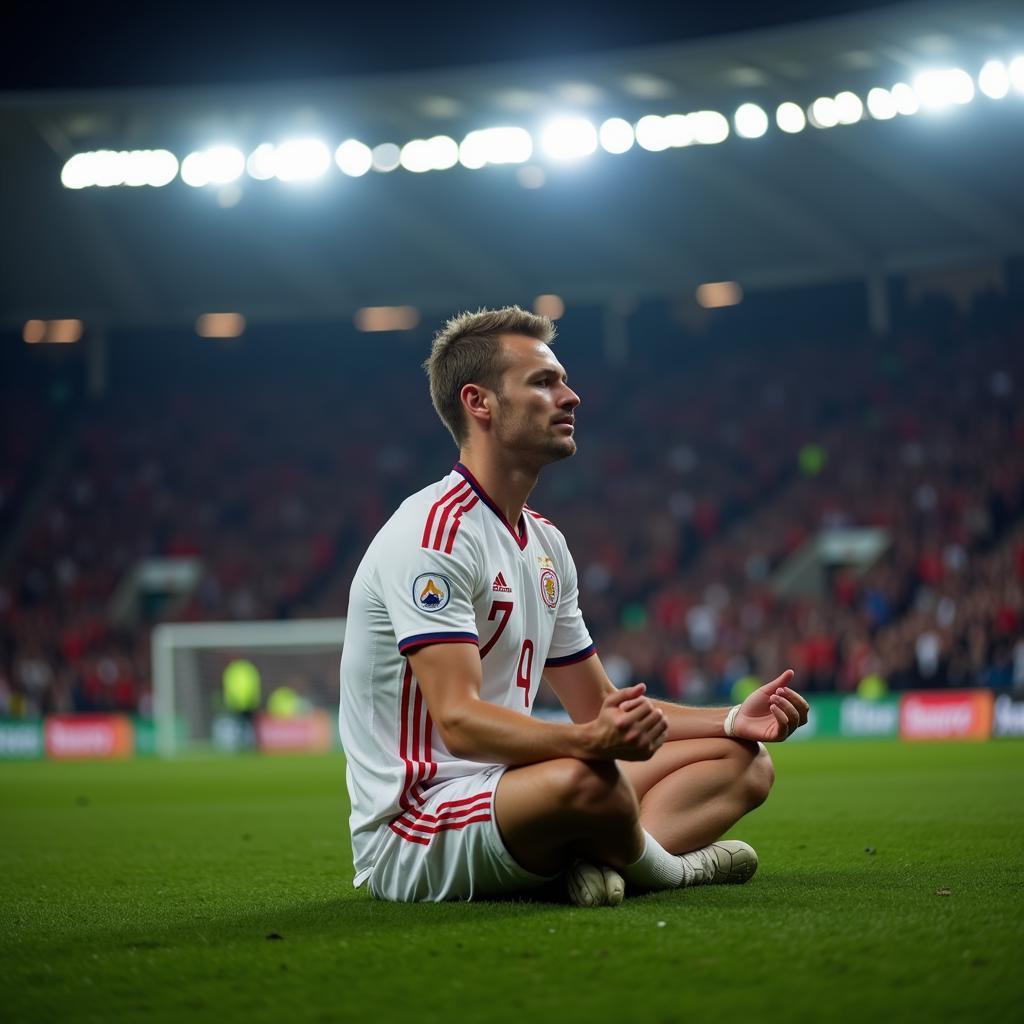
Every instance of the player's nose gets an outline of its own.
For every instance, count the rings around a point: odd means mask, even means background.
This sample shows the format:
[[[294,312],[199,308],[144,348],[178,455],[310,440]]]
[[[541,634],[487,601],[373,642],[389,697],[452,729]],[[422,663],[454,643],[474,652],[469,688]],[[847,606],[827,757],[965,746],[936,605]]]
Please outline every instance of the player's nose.
[[[560,407],[573,410],[581,404],[581,397],[567,385],[563,385],[563,395],[558,403]]]

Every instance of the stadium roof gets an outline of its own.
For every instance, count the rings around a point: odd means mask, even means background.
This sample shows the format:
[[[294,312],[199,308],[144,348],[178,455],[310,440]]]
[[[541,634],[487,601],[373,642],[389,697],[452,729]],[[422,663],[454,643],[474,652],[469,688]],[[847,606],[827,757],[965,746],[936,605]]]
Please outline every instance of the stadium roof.
[[[69,156],[83,150],[167,148],[178,155],[222,141],[249,150],[264,140],[311,134],[336,143],[353,136],[374,145],[514,123],[534,132],[550,115],[572,113],[600,120],[713,109],[730,116],[742,102],[757,103],[771,114],[785,100],[807,107],[817,97],[908,81],[919,71],[958,64],[975,74],[985,61],[1024,53],[1024,8],[1012,0],[914,4],[838,18],[681,44],[540,62],[278,85],[3,96],[0,104],[7,182],[0,195],[5,240],[0,257],[0,318],[11,327],[33,317],[74,317],[113,325],[190,324],[204,310],[242,310],[251,321],[346,320],[360,306],[408,304],[427,310],[531,298],[551,291],[575,302],[687,293],[703,281],[734,280],[755,289],[994,258],[1024,251],[1024,130],[1024,97],[985,98],[947,112],[786,134],[773,127],[761,138],[653,152],[602,153],[568,165],[534,159],[538,172],[524,184],[521,166],[346,177],[335,169],[314,186],[245,180],[229,204],[216,189],[186,187],[64,189],[60,169]]]

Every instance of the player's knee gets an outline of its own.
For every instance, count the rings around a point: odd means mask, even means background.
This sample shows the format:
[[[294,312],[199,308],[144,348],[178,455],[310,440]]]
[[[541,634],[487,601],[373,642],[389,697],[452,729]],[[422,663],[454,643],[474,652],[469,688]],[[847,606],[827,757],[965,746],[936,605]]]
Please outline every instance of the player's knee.
[[[766,748],[758,743],[744,775],[744,785],[750,809],[762,805],[768,797],[775,780],[775,770],[770,756]]]
[[[604,818],[611,816],[628,817],[635,814],[635,799],[631,789],[614,762],[588,762],[572,759],[561,761],[557,783],[560,801],[565,809],[587,817]]]

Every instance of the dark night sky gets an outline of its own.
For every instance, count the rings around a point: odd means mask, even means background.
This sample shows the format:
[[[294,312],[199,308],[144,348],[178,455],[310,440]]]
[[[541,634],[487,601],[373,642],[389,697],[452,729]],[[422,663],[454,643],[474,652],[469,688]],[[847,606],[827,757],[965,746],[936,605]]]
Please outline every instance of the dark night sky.
[[[329,5],[290,0],[273,4],[122,2],[117,4],[77,2],[72,6],[38,3],[11,16],[0,41],[0,90],[74,89],[126,86],[164,86],[259,81],[408,70],[554,56],[664,43],[892,5],[896,0],[831,0],[814,4],[803,0],[775,0],[771,2],[621,2],[613,5],[524,2],[390,3],[373,0],[353,6],[340,2]]]

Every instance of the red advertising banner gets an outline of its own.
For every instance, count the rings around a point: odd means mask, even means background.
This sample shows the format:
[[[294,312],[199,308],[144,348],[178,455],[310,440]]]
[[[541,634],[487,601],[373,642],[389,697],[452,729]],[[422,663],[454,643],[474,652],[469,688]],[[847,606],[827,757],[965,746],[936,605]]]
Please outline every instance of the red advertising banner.
[[[965,690],[961,691],[935,691],[903,694],[900,707],[900,738],[907,740],[984,740],[990,737],[993,717],[993,693],[987,690]]]
[[[331,748],[332,719],[323,711],[315,711],[308,714],[292,717],[277,717],[265,714],[257,716],[255,726],[258,748],[265,753],[324,752]]]
[[[47,718],[44,725],[44,741],[46,756],[55,759],[85,759],[126,758],[134,753],[134,732],[130,718],[118,715],[79,715],[75,716],[55,716]]]

